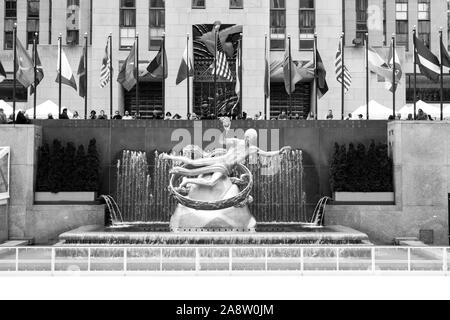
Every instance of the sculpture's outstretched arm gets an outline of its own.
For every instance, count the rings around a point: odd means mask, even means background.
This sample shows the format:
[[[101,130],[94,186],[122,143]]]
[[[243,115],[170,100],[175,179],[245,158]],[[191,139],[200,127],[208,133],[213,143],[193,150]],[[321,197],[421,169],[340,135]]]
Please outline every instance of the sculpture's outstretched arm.
[[[180,186],[181,188],[185,188],[189,185],[195,185],[207,187],[212,187],[214,186],[224,177],[222,173],[219,172],[212,175],[210,179],[201,178],[197,178],[193,179],[185,178]]]
[[[217,160],[213,158],[204,158],[193,160],[189,158],[182,156],[174,156],[166,154],[161,154],[161,156],[160,156],[162,160],[170,160],[175,162],[179,162],[184,164],[196,167],[200,167],[209,166],[213,165],[217,163]]]
[[[252,153],[256,153],[259,155],[267,157],[272,157],[283,154],[284,153],[289,152],[293,149],[290,147],[285,147],[278,151],[268,152],[262,150],[254,146],[253,146],[249,148],[251,148]]]

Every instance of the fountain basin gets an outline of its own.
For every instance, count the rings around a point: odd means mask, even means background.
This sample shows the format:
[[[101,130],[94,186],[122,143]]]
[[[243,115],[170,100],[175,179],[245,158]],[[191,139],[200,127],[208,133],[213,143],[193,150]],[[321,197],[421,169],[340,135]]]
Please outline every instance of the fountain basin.
[[[274,245],[366,245],[370,242],[367,235],[352,229],[341,226],[330,226],[322,228],[311,229],[298,224],[266,224],[257,226],[256,232],[248,233],[232,232],[225,230],[218,230],[218,232],[204,232],[193,230],[186,230],[186,232],[172,233],[168,224],[132,224],[113,227],[93,226],[87,226],[62,234],[59,238],[62,245],[154,245],[158,246],[185,245],[189,246],[208,245],[220,246]]]

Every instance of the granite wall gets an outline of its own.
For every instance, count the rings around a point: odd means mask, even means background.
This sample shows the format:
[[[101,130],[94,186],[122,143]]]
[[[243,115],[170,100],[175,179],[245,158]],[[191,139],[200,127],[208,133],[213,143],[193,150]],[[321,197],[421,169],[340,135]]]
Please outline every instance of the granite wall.
[[[380,207],[350,206],[333,206],[327,211],[328,223],[345,225],[367,233],[373,241],[382,244],[389,244],[397,237],[420,237],[421,231],[434,231],[434,244],[445,246],[449,244],[449,209],[448,202],[450,190],[450,123],[444,122],[394,122],[388,124],[388,139],[394,162],[394,173],[396,197],[396,206]]]
[[[49,244],[60,234],[84,225],[99,224],[104,224],[104,206],[100,205],[88,206],[34,206],[34,190],[37,165],[37,151],[42,142],[42,127],[31,125],[25,126],[21,125],[11,126],[3,124],[0,128],[0,146],[11,146],[11,172],[10,199],[7,206],[0,206],[0,244],[8,239],[31,240],[38,244]]]
[[[149,161],[151,165],[154,151],[169,152],[179,141],[178,133],[189,133],[192,140],[183,142],[190,144],[203,144],[204,148],[212,142],[207,133],[208,129],[222,129],[222,125],[215,121],[191,122],[183,121],[36,121],[43,129],[43,141],[50,144],[55,139],[59,139],[65,143],[70,142],[87,145],[90,139],[95,138],[101,155],[102,171],[102,179],[101,194],[115,194],[115,181],[117,160],[121,157],[123,150],[144,151],[149,154]],[[387,121],[234,121],[231,128],[241,132],[250,128],[257,129],[261,138],[260,143],[262,149],[267,149],[277,150],[281,147],[286,146],[302,150],[304,156],[305,186],[309,211],[313,210],[318,200],[325,195],[331,195],[329,180],[329,166],[334,150],[334,143],[363,143],[367,145],[372,141],[387,143]],[[267,146],[262,145],[265,141]]]
[[[8,239],[8,207],[5,205],[0,205],[0,244]]]

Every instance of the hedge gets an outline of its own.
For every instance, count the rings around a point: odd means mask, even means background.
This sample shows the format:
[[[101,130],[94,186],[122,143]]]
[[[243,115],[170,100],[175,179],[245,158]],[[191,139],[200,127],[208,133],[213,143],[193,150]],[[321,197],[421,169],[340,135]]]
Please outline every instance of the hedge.
[[[98,192],[100,185],[100,162],[95,139],[90,141],[87,153],[85,152],[85,148],[82,144],[77,148],[75,144],[70,142],[64,147],[58,139],[53,141],[52,147],[46,144],[39,148],[38,155],[37,184],[35,189],[39,192],[50,192],[54,193],[63,192]]]
[[[332,192],[393,192],[393,163],[388,152],[388,146],[385,144],[376,144],[373,141],[368,148],[363,144],[358,144],[355,148],[355,144],[343,145],[335,144],[335,149],[330,171],[331,175],[330,180]]]

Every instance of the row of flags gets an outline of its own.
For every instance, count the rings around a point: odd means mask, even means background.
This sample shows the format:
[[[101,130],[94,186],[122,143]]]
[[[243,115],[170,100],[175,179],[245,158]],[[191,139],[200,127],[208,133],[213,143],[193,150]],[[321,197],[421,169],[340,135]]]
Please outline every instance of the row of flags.
[[[403,76],[402,68],[397,50],[391,45],[387,62],[372,48],[368,47],[368,64],[370,71],[378,76],[378,82],[386,82],[386,89],[395,92]],[[44,71],[37,50],[30,56],[18,38],[16,41],[17,79],[25,88],[31,88],[31,95],[35,92],[35,82],[34,67],[36,59],[36,86],[44,79]],[[440,71],[441,65],[450,70],[450,56],[441,40],[441,59],[434,55],[431,51],[421,40],[414,36],[415,60],[422,74],[431,80],[437,82],[440,78]],[[79,79],[79,87],[66,55],[59,41],[58,46],[57,74],[56,83],[61,79],[61,83],[78,90],[81,97],[86,97],[87,82],[86,49],[80,59],[77,75]],[[121,68],[117,81],[129,92],[137,83],[136,43],[134,43],[127,58]],[[286,50],[283,63],[283,67],[285,87],[288,94],[295,92],[296,84],[303,79],[293,59],[290,50]],[[218,38],[215,62],[208,69],[211,73],[231,82],[234,78],[229,65],[227,56]],[[340,83],[344,82],[345,94],[350,90],[352,83],[352,77],[348,68],[343,62],[342,40],[340,41],[335,60],[335,68],[336,80]],[[157,55],[147,67],[147,72],[154,78],[168,78],[168,67],[167,56],[163,45]],[[315,66],[317,89],[319,98],[323,97],[329,89],[326,79],[327,73],[321,56],[316,47],[315,52]],[[194,76],[194,67],[187,46],[182,57],[176,81],[177,86],[188,78]],[[113,70],[111,66],[110,46],[107,42],[102,63],[99,82],[101,88],[105,88],[110,82],[113,75]],[[236,56],[236,94],[240,96],[242,77],[242,55],[241,48],[239,45]],[[264,91],[267,99],[270,95],[270,67],[269,58],[266,51],[265,62],[265,68]],[[7,76],[4,68],[0,61],[0,82],[4,81]],[[395,68],[395,77],[393,72]]]

